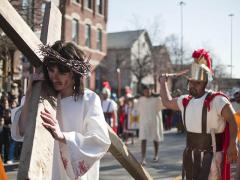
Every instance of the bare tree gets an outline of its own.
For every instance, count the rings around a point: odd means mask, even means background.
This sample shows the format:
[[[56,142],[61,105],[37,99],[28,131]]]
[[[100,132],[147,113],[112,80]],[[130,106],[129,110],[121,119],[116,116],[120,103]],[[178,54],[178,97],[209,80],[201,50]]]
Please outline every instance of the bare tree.
[[[215,78],[221,79],[222,78],[230,77],[230,74],[226,71],[227,67],[228,66],[221,64],[219,64],[215,66],[214,69],[214,74]]]
[[[227,66],[221,63],[221,61],[217,54],[215,54],[213,49],[208,45],[204,43],[204,46],[203,44],[204,49],[208,50],[209,53],[211,57],[212,64],[212,68],[214,73],[214,77],[220,80],[222,79],[220,78],[225,78],[230,77],[230,73],[228,72],[227,71]]]
[[[137,82],[137,93],[140,93],[141,91],[141,85],[143,78],[144,78],[149,75],[153,73],[153,63],[151,57],[152,56],[148,53],[143,56],[140,56],[140,54],[132,54],[133,57],[132,60],[131,64],[127,67],[130,71],[136,78]]]
[[[173,34],[171,35],[167,37],[166,36],[165,42],[166,43],[164,43],[166,47],[167,47],[170,54],[172,63],[175,64],[180,64],[181,51],[178,39],[179,38],[175,35]]]
[[[159,45],[162,40],[161,37],[161,33],[162,29],[161,22],[161,16],[159,15],[152,18],[150,19],[152,20],[148,20],[145,22],[143,22],[142,18],[139,17],[141,16],[134,14],[133,14],[131,19],[129,21],[129,28],[127,29],[135,29],[133,30],[145,29],[148,33],[150,38],[153,45]]]
[[[180,70],[182,69],[184,64],[188,64],[189,63],[191,59],[191,54],[190,56],[189,51],[186,45],[183,48],[183,52],[182,50],[183,56],[183,60],[181,63],[181,48],[179,43],[179,39],[176,34],[169,35],[171,36],[166,37],[164,43],[168,50],[170,54],[170,58],[173,64],[177,65],[178,68],[175,70]]]

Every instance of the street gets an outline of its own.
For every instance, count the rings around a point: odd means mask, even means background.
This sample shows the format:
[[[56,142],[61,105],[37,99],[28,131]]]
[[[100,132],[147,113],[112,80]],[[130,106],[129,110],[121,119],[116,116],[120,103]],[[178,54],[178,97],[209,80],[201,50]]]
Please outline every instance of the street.
[[[181,158],[183,149],[185,145],[185,134],[178,134],[174,128],[170,131],[166,131],[164,134],[164,141],[160,144],[159,151],[159,162],[152,162],[153,156],[153,143],[148,141],[147,150],[147,164],[145,167],[152,177],[157,180],[158,179],[164,180],[173,179],[181,174]],[[115,159],[112,155],[108,152],[101,161],[100,176],[100,180],[119,180],[132,179],[128,173]],[[134,140],[134,144],[129,144],[128,146],[131,152],[136,158],[139,162],[141,159],[140,146],[140,142],[136,137]],[[5,166],[8,172],[9,180],[15,180],[17,172],[17,163],[12,165],[7,165]]]
[[[160,144],[159,151],[159,162],[153,162],[153,143],[149,142],[147,146],[147,165],[143,167],[145,167],[150,174],[154,180],[174,180],[180,179],[181,172],[182,154],[185,144],[185,134],[177,133],[176,129],[172,129],[172,130],[164,132],[164,141]],[[115,159],[109,152],[101,159],[100,176],[100,180],[124,180],[128,179],[129,180],[133,179],[129,174]],[[128,147],[137,160],[140,161],[141,159],[140,146],[140,142],[136,137],[134,140],[134,144],[129,144]],[[18,163],[15,163],[11,165],[5,165],[5,166],[9,180],[16,180],[17,169]],[[234,173],[236,169],[235,166],[232,166],[232,170],[231,179],[233,179]]]
[[[164,132],[164,141],[160,144],[159,151],[159,162],[153,162],[153,153],[154,151],[152,142],[148,142],[147,147],[147,164],[148,165],[144,166],[153,178],[154,179],[159,179],[164,180],[173,179],[180,175],[181,175],[181,165],[182,161],[181,160],[182,154],[185,144],[185,135],[177,133],[175,129]],[[132,179],[126,170],[122,168],[120,164],[114,159],[110,153],[107,153],[104,157],[101,162],[100,177],[101,180],[110,180],[114,179],[115,180]],[[140,145],[141,145],[139,140],[135,138],[134,144],[129,144],[128,147],[139,162],[141,160]]]

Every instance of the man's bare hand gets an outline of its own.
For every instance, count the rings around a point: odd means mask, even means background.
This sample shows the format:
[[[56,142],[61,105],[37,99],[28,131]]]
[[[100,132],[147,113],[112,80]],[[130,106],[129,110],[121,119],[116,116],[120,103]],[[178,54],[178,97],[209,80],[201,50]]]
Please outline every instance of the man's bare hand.
[[[229,163],[235,163],[237,160],[237,148],[235,143],[233,143],[229,145],[227,152],[227,159]]]
[[[57,119],[54,118],[50,112],[46,109],[45,108],[43,112],[42,110],[40,115],[43,121],[42,124],[51,134],[55,140],[57,140],[61,142],[65,142],[65,138],[62,132],[61,131],[59,124]]]
[[[159,83],[161,84],[165,84],[163,83],[167,82],[168,78],[167,74],[161,74],[159,77]]]

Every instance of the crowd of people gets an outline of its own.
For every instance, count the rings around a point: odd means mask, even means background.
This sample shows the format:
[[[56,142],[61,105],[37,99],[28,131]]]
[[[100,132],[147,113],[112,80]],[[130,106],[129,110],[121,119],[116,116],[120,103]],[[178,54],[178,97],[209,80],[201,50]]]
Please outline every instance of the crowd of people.
[[[2,93],[1,97],[0,98],[0,153],[4,162],[5,163],[10,164],[14,162],[15,160],[19,160],[20,156],[22,143],[21,142],[17,142],[11,138],[11,109],[16,108],[19,104],[20,97],[21,97],[17,82],[11,84],[11,89],[10,91],[6,93]]]
[[[127,144],[134,144],[134,138],[138,138],[141,142],[141,152],[142,156],[141,161],[142,166],[147,164],[146,160],[146,156],[147,142],[153,142],[154,150],[153,162],[158,162],[159,145],[164,139],[163,130],[169,130],[174,127],[176,127],[178,132],[183,133],[184,129],[182,124],[180,111],[173,111],[170,109],[166,109],[163,105],[159,93],[153,92],[153,85],[149,84],[142,84],[142,92],[139,94],[134,96],[131,88],[127,86],[125,87],[123,95],[117,99],[113,97],[111,92],[112,90],[110,83],[108,81],[104,81],[102,84],[103,87],[100,95],[102,102],[102,106],[106,122],[118,135]]]
[[[57,143],[54,146],[54,152],[53,179],[77,179],[82,176],[91,179],[99,179],[99,161],[107,151],[111,142],[108,134],[107,123],[113,130],[126,144],[130,143],[134,144],[134,138],[138,137],[141,142],[141,165],[147,165],[146,156],[147,142],[152,141],[154,150],[153,162],[159,162],[158,152],[160,142],[164,140],[163,131],[176,127],[178,132],[186,132],[186,147],[183,154],[183,164],[182,175],[183,179],[229,179],[229,163],[238,162],[236,179],[240,179],[240,159],[237,155],[236,138],[240,122],[240,91],[234,92],[234,98],[230,100],[226,95],[220,92],[215,92],[207,88],[212,78],[211,59],[208,53],[203,48],[193,52],[193,60],[188,81],[189,94],[183,96],[180,91],[176,94],[171,94],[167,86],[168,74],[161,75],[159,79],[160,85],[160,94],[152,91],[151,85],[143,85],[141,94],[134,96],[132,90],[127,85],[124,95],[117,99],[113,97],[111,85],[108,81],[103,82],[101,93],[97,94],[85,88],[83,80],[90,70],[90,65],[82,51],[72,43],[63,43],[59,41],[52,46],[43,46],[41,50],[44,57],[43,77],[39,75],[35,80],[45,79],[57,104],[55,117],[51,109],[44,108],[41,112],[42,125],[49,131]],[[18,160],[27,122],[27,116],[32,88],[31,82],[25,96],[20,100],[21,96],[17,84],[13,82],[10,93],[2,94],[0,108],[0,143],[2,159],[6,163]],[[240,143],[240,134],[238,134],[238,147]],[[65,63],[72,60],[74,63]]]

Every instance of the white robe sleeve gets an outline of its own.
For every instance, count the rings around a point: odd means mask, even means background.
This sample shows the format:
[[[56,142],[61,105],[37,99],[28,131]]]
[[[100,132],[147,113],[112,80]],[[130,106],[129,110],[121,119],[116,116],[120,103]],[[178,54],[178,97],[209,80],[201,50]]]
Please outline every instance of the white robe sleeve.
[[[18,126],[20,116],[21,114],[23,105],[25,100],[25,96],[23,96],[21,100],[21,102],[20,106],[17,107],[13,109],[11,109],[11,124],[12,122],[11,129],[11,134],[12,138],[16,141],[21,141],[19,142],[23,141],[24,137],[20,135],[19,128],[19,124]]]
[[[101,158],[107,151],[111,143],[108,132],[101,105],[100,98],[94,94],[89,101],[87,113],[86,113],[83,127],[84,133],[76,132],[65,132],[63,133],[65,137],[69,156],[71,163],[73,169],[72,170],[76,178],[85,174],[93,164]]]

